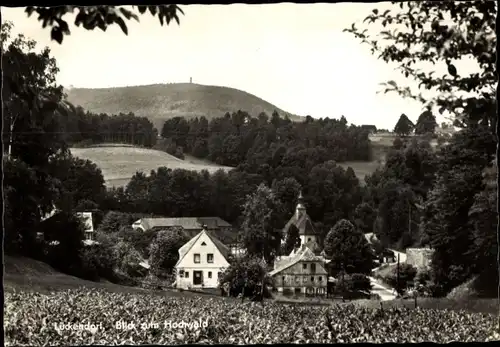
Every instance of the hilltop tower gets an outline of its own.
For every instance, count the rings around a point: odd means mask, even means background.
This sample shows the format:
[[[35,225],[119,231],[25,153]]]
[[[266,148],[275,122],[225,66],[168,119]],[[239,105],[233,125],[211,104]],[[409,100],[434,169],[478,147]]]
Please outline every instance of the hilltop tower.
[[[190,77],[190,84],[192,84],[192,77]]]

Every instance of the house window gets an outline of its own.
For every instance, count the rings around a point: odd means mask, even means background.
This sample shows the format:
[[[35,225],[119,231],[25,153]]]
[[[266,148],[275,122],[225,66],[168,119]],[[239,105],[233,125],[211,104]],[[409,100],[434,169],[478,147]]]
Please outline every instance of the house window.
[[[208,278],[212,278],[212,273],[210,270],[208,273]]]
[[[184,276],[184,270],[180,270],[179,273],[180,278],[183,278]]]
[[[201,246],[206,246],[206,243],[203,241],[201,244]]]
[[[194,263],[200,263],[200,254],[194,254]]]
[[[214,261],[214,255],[212,254],[207,254],[207,263],[213,263]]]
[[[319,282],[322,282],[322,276],[319,276]]]
[[[311,276],[311,282],[314,282],[314,276]]]
[[[299,283],[300,281],[300,279],[297,275],[295,278],[296,283]]]
[[[305,262],[303,265],[303,269],[306,270],[307,269],[307,265]]]
[[[310,242],[311,240],[310,236],[307,240],[307,242]]]
[[[282,283],[285,284],[285,276],[282,276]]]
[[[317,264],[313,263],[311,265],[311,271],[314,272],[316,271],[316,265]]]
[[[184,271],[184,276],[185,278],[189,278],[189,273],[187,270],[185,273]]]

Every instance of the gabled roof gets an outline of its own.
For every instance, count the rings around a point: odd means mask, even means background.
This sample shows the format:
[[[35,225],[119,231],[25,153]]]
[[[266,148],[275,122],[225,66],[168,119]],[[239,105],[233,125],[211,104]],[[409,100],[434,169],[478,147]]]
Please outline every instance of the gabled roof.
[[[273,276],[294,265],[302,261],[315,261],[324,262],[323,258],[315,255],[309,248],[302,244],[300,251],[296,255],[289,257],[285,257],[280,260],[279,264],[277,264],[276,268],[269,273],[270,276]],[[323,268],[324,274],[326,274],[326,272]]]
[[[376,235],[372,232],[370,233],[366,233],[364,234],[366,241],[370,244],[371,244],[376,241],[378,241],[378,239]]]
[[[315,235],[317,234],[312,222],[310,218],[306,212],[304,211],[302,215],[301,215],[298,219],[296,214],[293,215],[287,223],[284,228],[284,229],[285,234],[293,223],[299,230],[299,235]]]
[[[200,237],[204,234],[206,234],[226,260],[230,254],[230,249],[219,240],[210,232],[204,229],[192,238],[185,244],[179,249],[179,259],[175,266],[178,266],[182,260],[191,249]]]
[[[181,217],[179,218],[143,218],[133,223],[136,224],[142,224],[145,230],[156,228],[181,227],[187,230],[202,229],[204,224],[209,229],[214,229],[220,227],[231,227],[231,224],[218,217]]]

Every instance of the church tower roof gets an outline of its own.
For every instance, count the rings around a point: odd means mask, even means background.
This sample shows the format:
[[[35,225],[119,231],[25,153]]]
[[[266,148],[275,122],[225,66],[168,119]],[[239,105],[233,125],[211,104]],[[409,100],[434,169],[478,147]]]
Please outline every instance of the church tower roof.
[[[295,213],[293,215],[283,229],[286,234],[292,224],[296,226],[299,230],[299,235],[317,235],[312,222],[310,218],[307,213],[306,208],[304,204],[304,199],[301,191],[298,197],[298,199]]]

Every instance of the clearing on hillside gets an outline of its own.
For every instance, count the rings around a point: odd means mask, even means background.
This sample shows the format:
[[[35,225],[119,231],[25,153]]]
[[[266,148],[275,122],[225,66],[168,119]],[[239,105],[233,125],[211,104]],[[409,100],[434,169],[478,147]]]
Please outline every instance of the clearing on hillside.
[[[190,160],[181,160],[165,152],[150,149],[126,146],[112,146],[106,147],[77,148],[71,148],[71,152],[74,156],[94,162],[102,171],[107,187],[114,187],[125,186],[136,172],[142,172],[147,175],[153,170],[163,167],[174,169],[181,169],[197,171],[207,170],[212,173],[220,169],[227,171],[233,169],[232,167],[220,166],[216,164],[204,163],[203,164],[191,158]]]
[[[90,112],[99,113],[105,113],[109,115],[132,112],[136,116],[148,118],[160,132],[166,119],[180,117],[188,118],[205,116],[209,120],[216,117],[222,117],[227,112],[231,113],[240,110],[248,112],[252,116],[256,117],[263,111],[270,117],[276,109],[283,118],[286,114],[292,121],[299,121],[303,118],[284,111],[270,103],[254,95],[237,89],[218,86],[209,86],[190,83],[173,83],[171,84],[162,84],[109,88],[73,88],[65,91],[68,96],[68,100],[75,105],[81,106]]]

